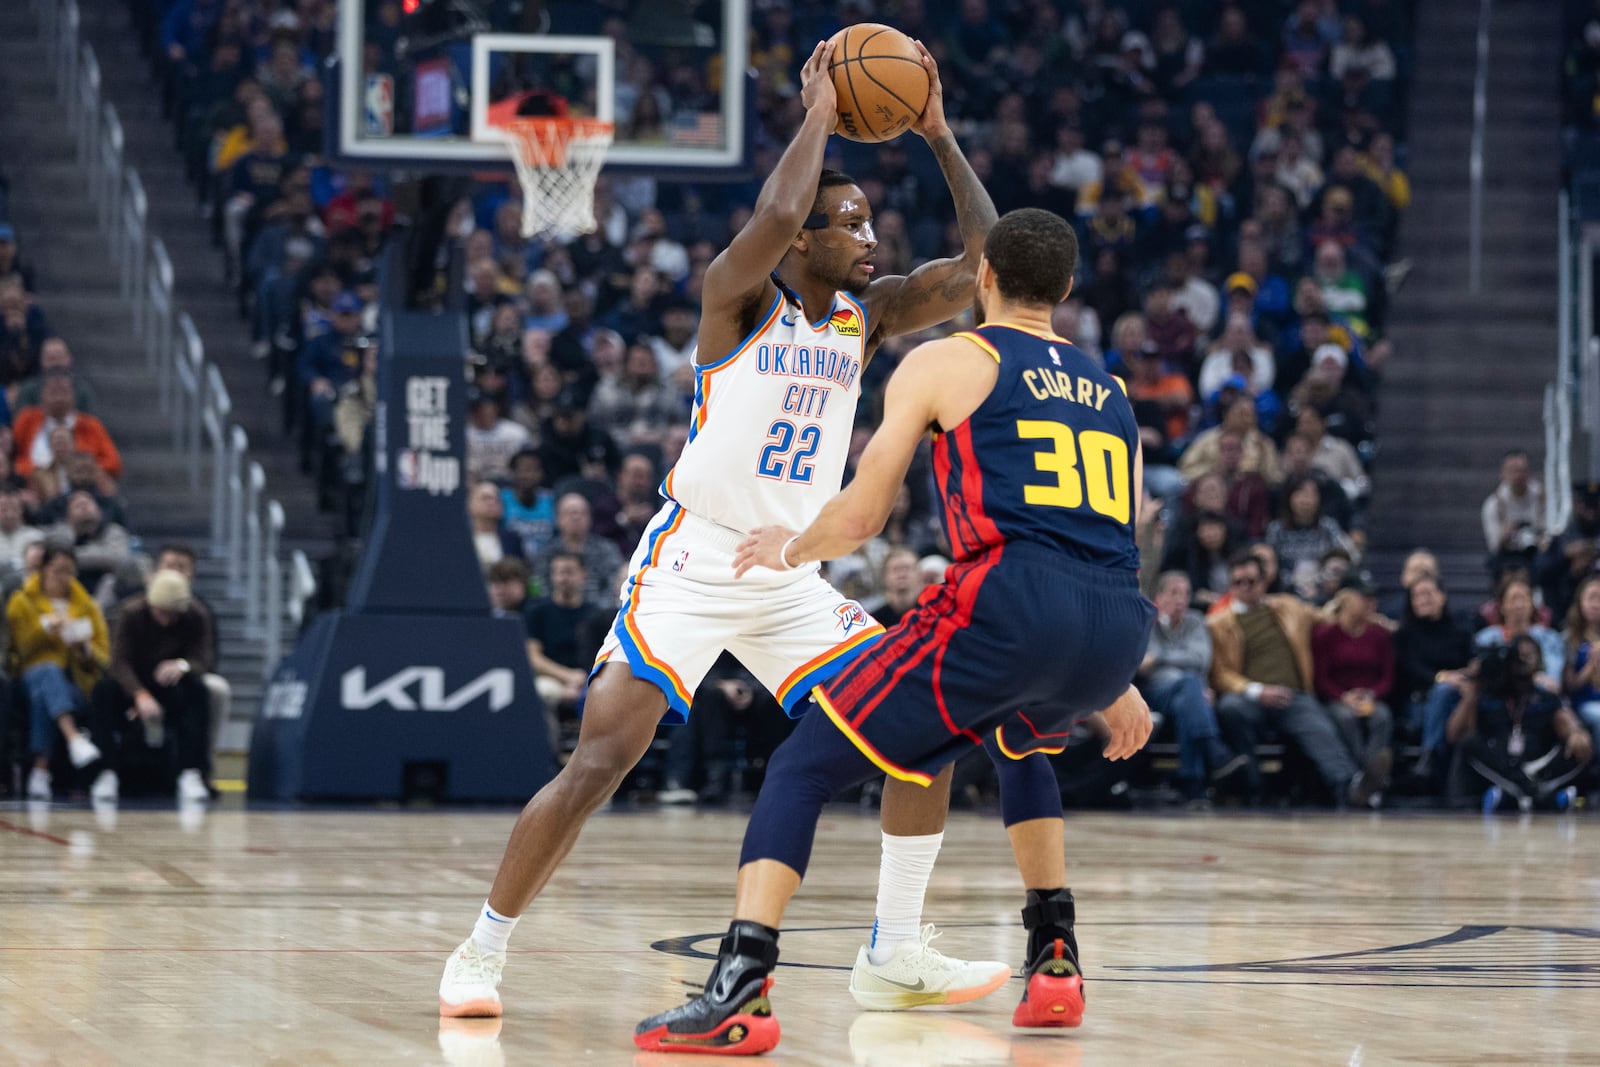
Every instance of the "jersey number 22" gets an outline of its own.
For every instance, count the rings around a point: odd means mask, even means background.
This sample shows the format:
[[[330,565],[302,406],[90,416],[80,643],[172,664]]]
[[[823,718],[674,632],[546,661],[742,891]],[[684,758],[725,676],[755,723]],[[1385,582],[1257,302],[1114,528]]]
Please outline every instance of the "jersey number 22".
[[[814,474],[814,458],[820,445],[821,425],[810,423],[798,428],[789,420],[776,420],[770,426],[766,444],[760,452],[757,472],[760,477],[777,480],[784,480],[803,485],[810,485]]]

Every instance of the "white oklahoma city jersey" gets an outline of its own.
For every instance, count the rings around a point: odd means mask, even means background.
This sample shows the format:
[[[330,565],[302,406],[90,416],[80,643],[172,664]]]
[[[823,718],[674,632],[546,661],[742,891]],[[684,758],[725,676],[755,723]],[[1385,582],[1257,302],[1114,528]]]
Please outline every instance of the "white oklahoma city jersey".
[[[663,493],[695,516],[742,533],[758,526],[777,524],[803,530],[840,489],[856,413],[868,326],[864,306],[848,294],[839,292],[820,323],[809,323],[799,302],[780,290],[753,332],[728,355],[697,368],[695,401],[689,441],[662,486]]]

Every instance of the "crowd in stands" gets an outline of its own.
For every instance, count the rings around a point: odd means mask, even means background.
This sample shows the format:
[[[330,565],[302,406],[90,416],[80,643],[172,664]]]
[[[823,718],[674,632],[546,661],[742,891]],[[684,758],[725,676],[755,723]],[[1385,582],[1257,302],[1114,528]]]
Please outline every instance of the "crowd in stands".
[[[751,9],[751,58],[757,74],[753,177],[734,184],[603,173],[595,193],[597,232],[570,240],[524,240],[515,185],[481,181],[444,226],[461,278],[442,273],[412,295],[422,306],[464,306],[470,321],[469,522],[496,611],[524,617],[540,692],[568,727],[613,608],[620,576],[687,436],[700,288],[707,263],[749,217],[757,189],[799,122],[798,68],[811,43],[854,21],[887,21],[926,43],[941,66],[948,117],[1000,210],[1042,205],[1074,220],[1083,254],[1075,288],[1054,316],[1057,331],[1127,383],[1143,439],[1149,502],[1140,528],[1147,588],[1162,612],[1141,684],[1177,742],[1177,792],[1196,804],[1213,795],[1376,805],[1403,781],[1438,796],[1453,762],[1457,794],[1556,803],[1587,754],[1560,692],[1600,725],[1582,611],[1574,644],[1526,619],[1518,589],[1566,612],[1594,556],[1589,536],[1536,530],[1525,456],[1485,506],[1485,534],[1502,591],[1481,629],[1455,620],[1435,568],[1408,566],[1399,603],[1379,605],[1365,559],[1376,407],[1393,346],[1385,334],[1390,300],[1404,282],[1406,100],[1415,41],[1412,0],[887,0],[806,6],[771,0]],[[377,261],[398,215],[383,178],[324,158],[319,65],[331,49],[334,0],[143,0],[182,151],[272,388],[330,507],[353,517],[368,473],[375,397]],[[949,200],[932,160],[917,145],[839,143],[827,162],[855,175],[876,212],[878,270],[896,274],[960,247]],[[722,662],[697,695],[696,728],[675,732],[654,782],[669,801],[727,794],[734,766],[755,766],[782,730],[766,728],[771,699],[734,661]],[[915,466],[883,536],[828,568],[829,578],[890,624],[943,572],[947,552],[925,463]],[[619,124],[644,102],[670,105],[682,72],[627,60],[626,26],[618,28]],[[882,384],[916,336],[886,343],[865,374],[854,458],[870,435]],[[383,64],[400,11],[376,1],[365,7]],[[1564,749],[1529,781],[1506,758],[1543,752],[1553,737]],[[1485,648],[1523,649],[1531,638],[1542,665],[1530,681],[1516,659]]]
[[[164,546],[152,557],[143,550],[120,490],[123,458],[98,415],[98,399],[46,314],[51,294],[40,292],[17,229],[0,211],[0,555],[0,601],[5,609],[0,633],[0,795],[22,792],[31,800],[47,800],[86,787],[97,802],[117,801],[125,777],[134,790],[176,793],[188,803],[206,802],[217,718],[226,708],[228,683],[212,673],[216,663],[215,631],[209,611],[193,594],[195,554],[183,545]]]

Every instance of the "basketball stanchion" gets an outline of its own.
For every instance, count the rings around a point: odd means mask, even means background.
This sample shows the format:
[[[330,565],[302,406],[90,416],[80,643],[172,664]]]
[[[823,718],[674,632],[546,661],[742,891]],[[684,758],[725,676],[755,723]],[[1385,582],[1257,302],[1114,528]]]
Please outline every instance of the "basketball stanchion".
[[[377,509],[344,610],[320,613],[274,673],[257,712],[249,755],[249,794],[252,800],[344,799],[482,801],[525,800],[552,775],[554,767],[544,708],[534,687],[521,619],[493,616],[466,519],[465,394],[461,368],[466,336],[464,317],[395,310],[392,304],[382,312],[376,440]],[[395,277],[401,242],[396,241],[384,274]]]

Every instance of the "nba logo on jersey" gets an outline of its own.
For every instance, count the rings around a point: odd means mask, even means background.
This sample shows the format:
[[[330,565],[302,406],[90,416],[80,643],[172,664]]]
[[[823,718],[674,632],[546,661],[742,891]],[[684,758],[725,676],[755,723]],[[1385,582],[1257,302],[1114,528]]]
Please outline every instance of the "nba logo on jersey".
[[[856,629],[868,625],[868,618],[862,607],[854,601],[848,601],[835,608],[835,612],[844,635],[847,636]]]
[[[861,320],[853,308],[843,308],[830,315],[829,324],[836,333],[841,336],[858,337],[862,336],[862,327]]]
[[[1060,355],[1056,347],[1052,345],[1048,348],[1048,352],[1053,362],[1057,366],[1062,366],[1062,361]]]
[[[367,76],[364,103],[364,135],[371,137],[387,137],[393,135],[394,80],[389,74],[371,74]]]
[[[672,570],[676,572],[682,572],[686,567],[690,552],[685,549],[678,557],[672,565]]]

